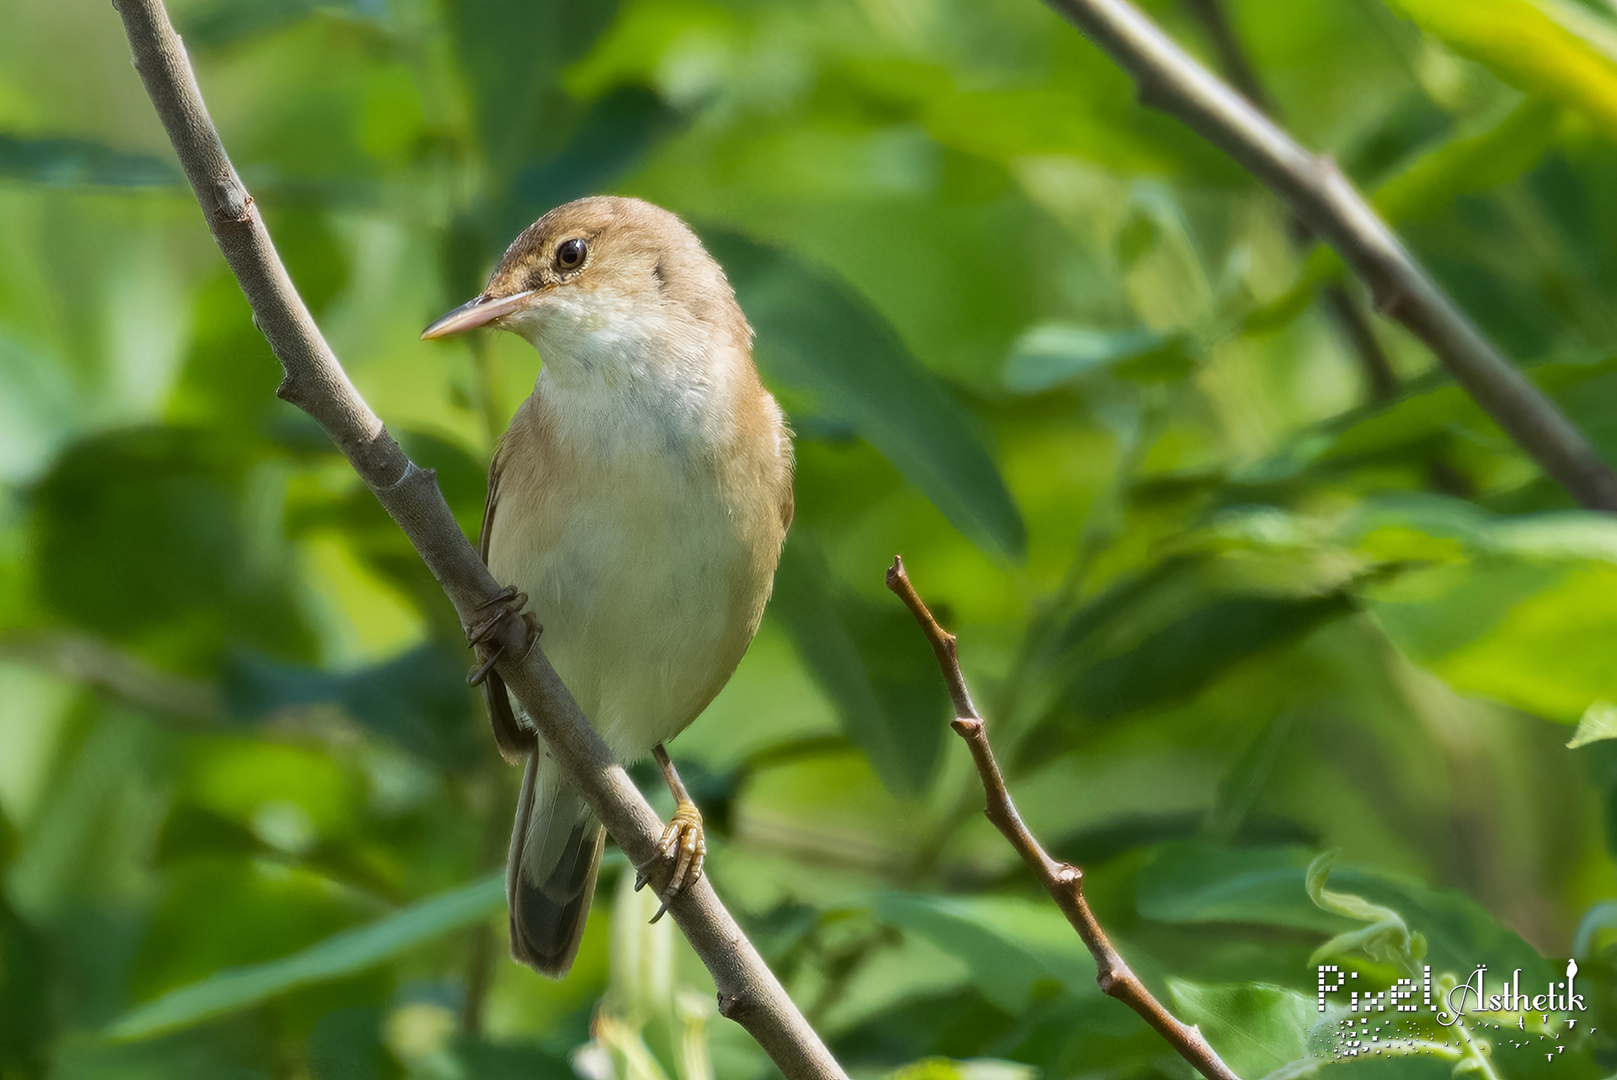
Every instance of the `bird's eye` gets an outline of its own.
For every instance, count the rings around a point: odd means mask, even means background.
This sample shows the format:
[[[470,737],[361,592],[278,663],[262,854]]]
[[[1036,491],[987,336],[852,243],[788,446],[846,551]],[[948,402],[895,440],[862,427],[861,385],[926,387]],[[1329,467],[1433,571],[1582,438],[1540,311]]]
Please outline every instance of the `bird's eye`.
[[[583,240],[576,238],[563,241],[556,250],[555,261],[558,268],[562,270],[570,270],[578,268],[584,261],[587,249]]]

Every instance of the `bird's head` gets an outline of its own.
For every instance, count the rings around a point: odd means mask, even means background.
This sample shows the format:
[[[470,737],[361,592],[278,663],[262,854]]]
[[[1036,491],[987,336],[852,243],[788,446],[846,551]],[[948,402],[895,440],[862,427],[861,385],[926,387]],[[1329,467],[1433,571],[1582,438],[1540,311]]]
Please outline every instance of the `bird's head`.
[[[642,362],[654,356],[682,357],[710,351],[712,345],[750,346],[750,331],[721,269],[686,224],[675,214],[638,199],[590,196],[551,210],[516,238],[492,274],[482,294],[438,319],[420,335],[431,340],[486,325],[510,331],[534,343],[548,365],[613,363],[616,358]]]

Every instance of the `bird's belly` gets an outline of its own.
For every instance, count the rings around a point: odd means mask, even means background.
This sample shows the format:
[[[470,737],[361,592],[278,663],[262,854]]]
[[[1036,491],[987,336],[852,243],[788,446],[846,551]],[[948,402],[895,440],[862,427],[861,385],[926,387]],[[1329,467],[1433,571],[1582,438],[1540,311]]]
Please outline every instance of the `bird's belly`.
[[[619,761],[635,760],[691,722],[731,673],[749,642],[769,584],[753,580],[748,550],[715,482],[654,459],[624,462],[571,484],[539,484],[545,495],[525,504],[502,500],[490,539],[489,564],[496,578],[524,590],[543,629],[540,645]]]

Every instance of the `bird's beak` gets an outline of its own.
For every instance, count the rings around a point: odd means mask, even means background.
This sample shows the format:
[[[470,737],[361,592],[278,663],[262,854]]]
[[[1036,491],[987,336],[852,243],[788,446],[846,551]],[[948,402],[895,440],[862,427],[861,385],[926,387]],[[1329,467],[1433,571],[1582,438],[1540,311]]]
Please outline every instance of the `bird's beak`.
[[[496,298],[481,296],[452,310],[428,326],[421,334],[421,340],[435,339],[479,327],[522,308],[537,290],[528,290],[508,296]]]

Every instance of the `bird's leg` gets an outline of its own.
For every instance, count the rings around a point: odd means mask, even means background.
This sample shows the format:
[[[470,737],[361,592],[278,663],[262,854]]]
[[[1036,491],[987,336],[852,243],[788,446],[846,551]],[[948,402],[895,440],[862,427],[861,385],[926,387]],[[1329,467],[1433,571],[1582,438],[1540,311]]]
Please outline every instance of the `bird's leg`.
[[[511,586],[506,586],[489,599],[473,609],[478,612],[493,608],[492,614],[467,628],[466,633],[470,647],[477,648],[491,643],[503,621],[513,615],[522,617],[528,625],[530,649],[542,630],[531,614],[523,611],[528,599],[527,595]],[[467,675],[467,683],[473,686],[482,684],[503,653],[504,643],[495,645],[490,654]]]
[[[676,809],[659,842],[657,855],[653,859],[673,859],[675,864],[661,896],[662,904],[651,920],[654,924],[661,918],[673,898],[700,878],[706,853],[702,817],[675,769],[663,745],[659,743],[653,749],[653,754],[676,801]],[[635,886],[637,890],[645,885],[649,863],[638,871]]]

